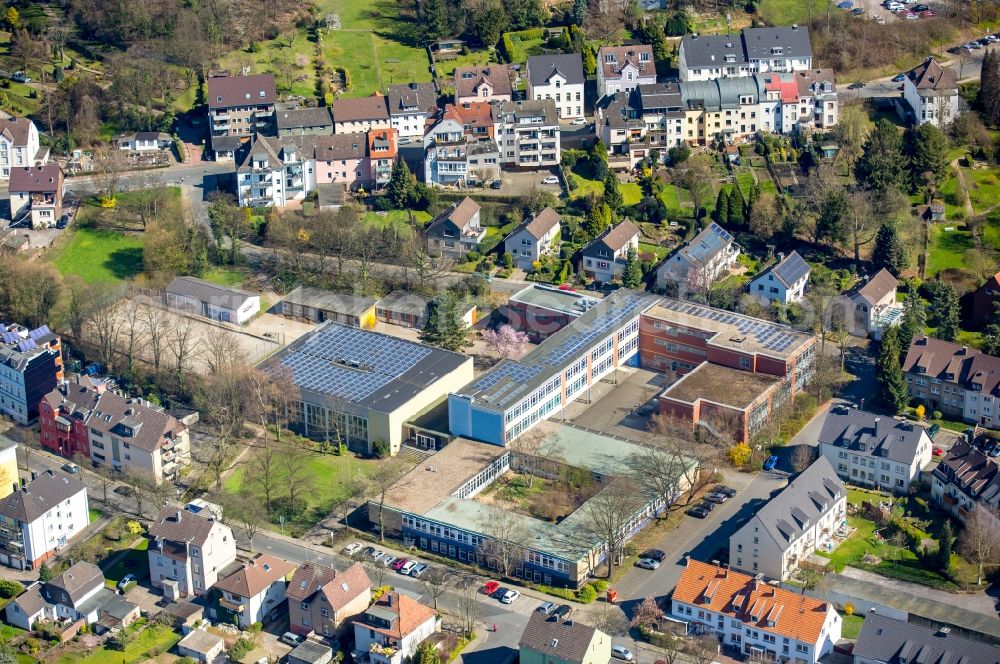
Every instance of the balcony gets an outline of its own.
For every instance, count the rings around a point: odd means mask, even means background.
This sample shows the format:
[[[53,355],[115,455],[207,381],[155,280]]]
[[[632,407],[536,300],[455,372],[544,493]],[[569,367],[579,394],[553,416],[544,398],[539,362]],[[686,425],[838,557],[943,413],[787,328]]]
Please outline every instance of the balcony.
[[[241,613],[244,609],[244,604],[232,601],[223,596],[219,600],[220,606],[234,612]]]

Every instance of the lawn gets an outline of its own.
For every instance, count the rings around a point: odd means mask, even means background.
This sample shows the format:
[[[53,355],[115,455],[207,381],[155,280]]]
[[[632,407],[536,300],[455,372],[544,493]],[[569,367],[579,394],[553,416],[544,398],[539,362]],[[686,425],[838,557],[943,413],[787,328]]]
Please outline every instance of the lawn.
[[[864,615],[853,615],[841,614],[842,620],[842,638],[846,639],[855,640],[858,638],[864,621]]]
[[[240,285],[246,276],[241,272],[231,268],[220,266],[213,266],[200,274],[202,279],[219,285],[231,287]]]
[[[930,242],[928,262],[926,273],[928,278],[933,276],[942,270],[954,268],[964,268],[964,255],[967,250],[973,248],[973,240],[970,232],[961,230],[947,222],[942,224],[933,224],[930,228]],[[955,229],[947,232],[945,228]]]
[[[949,224],[957,220],[964,217],[966,212],[964,204],[961,201],[958,194],[958,181],[956,177],[949,177],[941,186],[938,193],[945,202],[945,216]],[[923,202],[921,197],[919,197],[918,203]]]
[[[736,174],[736,181],[745,199],[748,198],[755,184],[755,179],[753,173],[744,171]]]
[[[643,197],[642,188],[636,183],[623,183],[619,185],[619,190],[622,195],[623,201],[623,205],[628,206],[639,204]]]
[[[653,256],[647,260],[649,260],[654,264],[657,264],[669,253],[670,249],[659,245],[643,242],[639,242],[639,254],[645,261],[647,256]]]
[[[141,579],[148,576],[148,539],[144,538],[133,547],[127,550],[124,556],[114,564],[105,566],[103,562],[99,565],[104,573],[107,586],[113,589],[122,578],[130,573]],[[114,552],[104,560],[109,561],[120,553]]]
[[[394,223],[403,224],[409,226],[411,223],[411,214],[413,224],[418,228],[422,228],[431,219],[431,215],[427,211],[413,210],[390,210],[382,213],[374,212],[368,212],[364,214],[362,218],[365,223],[377,225],[383,227]]]
[[[315,97],[316,89],[314,59],[314,46],[305,30],[298,30],[290,48],[283,37],[275,40],[257,42],[253,48],[232,51],[223,56],[219,62],[222,67],[231,71],[240,71],[242,65],[249,64],[253,73],[274,73],[279,92],[288,92],[310,98]]]
[[[131,664],[143,661],[166,652],[180,641],[181,636],[168,628],[163,626],[151,626],[132,636],[124,651],[118,651],[102,648],[96,650],[84,657],[72,655],[64,655],[56,660],[57,664]]]
[[[536,28],[515,32],[505,33],[502,39],[502,43],[506,42],[508,38],[512,46],[512,52],[508,54],[510,63],[525,63],[528,56],[543,54],[544,36],[544,30],[540,28]]]
[[[93,523],[97,521],[102,518],[104,513],[101,510],[91,507],[89,509],[89,523]]]
[[[969,194],[975,214],[981,214],[994,207],[1000,205],[1000,180],[996,171],[992,169],[965,169],[966,180],[969,184]]]
[[[591,195],[599,196],[603,195],[603,183],[595,180],[590,180],[574,172],[570,172],[569,177],[573,183],[570,195],[570,199],[585,198]]]
[[[438,75],[445,87],[451,87],[455,69],[459,67],[478,66],[483,66],[493,62],[500,62],[493,48],[485,50],[470,51],[468,54],[462,55],[461,54],[454,58],[445,60],[438,60],[437,65]]]
[[[73,274],[90,283],[105,283],[113,285],[132,278],[143,271],[142,240],[139,236],[122,234],[114,231],[85,228],[79,228],[69,232],[69,239],[56,249],[49,259],[64,277]]]
[[[660,195],[660,199],[668,209],[675,210],[680,210],[680,201],[676,185],[669,184],[665,184]]]

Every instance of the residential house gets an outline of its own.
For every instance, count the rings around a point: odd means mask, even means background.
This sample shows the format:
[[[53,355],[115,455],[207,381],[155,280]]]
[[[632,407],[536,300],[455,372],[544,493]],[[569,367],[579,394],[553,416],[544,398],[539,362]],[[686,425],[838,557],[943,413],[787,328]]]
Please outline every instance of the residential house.
[[[536,611],[531,613],[518,644],[519,652],[519,660],[521,664],[606,664],[610,661],[612,643],[609,635],[596,628],[574,620],[564,620],[557,616],[550,616]]]
[[[392,128],[396,130],[400,136],[410,138],[424,136],[426,121],[438,112],[437,95],[434,83],[413,83],[389,86],[386,98]]]
[[[36,126],[29,118],[12,118],[0,119],[0,180],[8,180],[12,168],[23,168],[46,164],[49,149],[40,147],[38,131]]]
[[[225,157],[234,151],[233,139],[241,139],[257,133],[271,131],[277,97],[275,79],[272,74],[256,74],[258,75],[210,77],[207,81],[207,95],[209,128],[217,158],[221,155]],[[215,137],[225,137],[232,140],[215,143]]]
[[[744,77],[759,73],[776,72],[793,72],[811,69],[813,60],[811,45],[807,28],[794,25],[790,27],[764,28],[746,28],[738,34],[714,35],[710,36],[694,34],[687,35],[682,39],[678,54],[679,77],[682,82]]]
[[[164,293],[166,307],[199,315],[212,320],[242,325],[250,321],[260,310],[260,299],[258,295],[238,289],[218,285],[198,278],[186,277],[177,277],[169,284]]]
[[[32,472],[31,481],[15,490],[0,501],[0,564],[20,569],[34,569],[67,545],[89,525],[89,506],[86,488],[78,478],[61,472],[49,470],[39,474]],[[18,482],[16,475],[6,479],[9,487]]]
[[[848,303],[853,306],[853,316],[846,315],[849,333],[862,337],[871,335],[878,340],[884,330],[901,322],[903,312],[902,305],[898,303],[896,298],[898,281],[889,271],[884,268],[873,276],[863,279],[847,295]]]
[[[505,252],[511,254],[517,268],[527,271],[532,271],[534,263],[540,261],[543,256],[555,254],[557,250],[557,245],[561,232],[561,216],[549,206],[533,216],[527,218],[504,239]]]
[[[1000,358],[984,354],[976,349],[924,336],[920,336],[913,339],[902,364],[910,396],[931,411],[938,410],[950,417],[960,418],[967,422],[990,428],[1000,428]]]
[[[595,104],[595,133],[608,149],[608,165],[612,168],[634,168],[638,161],[645,158],[649,152],[640,150],[642,155],[636,161],[624,160],[630,154],[633,143],[645,144],[654,142],[654,136],[647,137],[648,130],[641,116],[641,109],[633,101],[638,102],[639,93],[618,92],[611,95],[605,95]],[[670,149],[663,145],[662,150]],[[657,144],[656,149],[662,149]]]
[[[376,324],[376,300],[370,297],[344,294],[306,286],[299,286],[285,296],[281,303],[281,311],[284,316],[318,324],[331,320],[341,324],[364,329],[374,329]]]
[[[996,307],[1000,300],[1000,271],[987,280],[971,294],[969,323],[974,330],[982,328],[996,316]]]
[[[764,270],[757,276],[751,280],[748,286],[750,294],[766,303],[775,302],[782,304],[798,303],[803,300],[811,269],[808,265],[795,250],[786,256],[779,252],[777,262]]]
[[[353,619],[367,609],[371,600],[371,582],[362,564],[357,562],[345,570],[340,571],[310,560],[298,567],[289,583],[287,591],[290,631],[300,635],[319,634],[327,638],[335,637]]]
[[[287,578],[295,568],[294,564],[266,553],[259,553],[242,563],[239,569],[224,578],[218,580],[214,585],[219,594],[219,606],[226,611],[237,616],[239,626],[245,629],[258,622],[262,623],[269,617],[278,613],[283,606],[286,598]]]
[[[483,66],[456,67],[454,74],[454,86],[455,90],[454,99],[456,105],[461,105],[465,103],[478,102],[512,101],[512,81],[516,74],[508,64],[490,64]]]
[[[629,251],[635,251],[637,260],[638,245],[641,232],[637,226],[627,218],[616,225],[609,227],[581,250],[581,263],[585,277],[601,283],[619,280],[622,276]]]
[[[419,644],[435,632],[437,621],[435,610],[401,593],[391,591],[386,593],[373,604],[354,622],[355,642],[355,661],[366,654],[371,664],[401,664],[415,654]]]
[[[39,404],[43,396],[52,390],[63,378],[63,364],[60,338],[45,325],[31,330],[15,323],[0,324],[0,405],[0,412],[19,424],[28,425],[37,420]]]
[[[495,133],[497,142],[500,147],[500,161],[502,165],[518,168],[538,169],[560,165],[561,155],[559,118],[556,112],[556,103],[547,99],[535,101],[499,102],[494,109]]]
[[[527,61],[527,99],[532,101],[553,100],[560,119],[565,120],[584,117],[585,109],[585,80],[580,53],[530,56]]]
[[[64,177],[59,164],[52,163],[40,166],[10,168],[8,187],[11,219],[16,221],[30,215],[30,224],[33,229],[47,228],[55,225],[62,214],[62,209],[64,190]]]
[[[635,164],[642,159],[650,156],[650,150],[657,149],[664,155],[670,148],[680,146],[690,140],[695,140],[693,125],[695,118],[689,118],[686,109],[687,104],[678,83],[672,82],[667,84],[640,85],[632,96],[632,100],[625,109],[628,125],[626,133],[616,132],[616,143],[626,139],[626,148],[630,157],[630,164]]]
[[[539,343],[568,325],[598,303],[600,300],[584,293],[533,283],[509,297],[507,305],[503,313],[509,324],[517,330],[525,333],[533,343]]]
[[[396,129],[374,129],[368,132],[368,160],[370,167],[369,179],[371,188],[377,191],[384,189],[390,181],[393,168],[398,156],[398,138]]]
[[[909,119],[915,125],[931,123],[943,130],[959,116],[959,93],[956,73],[949,67],[943,66],[934,57],[928,57],[923,63],[903,74],[903,100],[909,107],[911,115]]]
[[[800,132],[810,129],[827,130],[836,125],[839,119],[839,105],[833,69],[808,69],[795,71],[791,76],[798,88],[798,105],[799,117],[794,129]]]
[[[746,523],[729,537],[729,567],[781,581],[788,579],[811,554],[831,543],[834,533],[846,517],[847,491],[827,457],[821,456],[755,513]]]
[[[375,308],[377,320],[390,324],[406,327],[422,329],[426,322],[430,299],[409,291],[395,291],[378,301]],[[458,314],[465,325],[471,328],[477,321],[477,308],[474,303],[466,302],[458,302],[456,306]]]
[[[597,88],[598,96],[613,95],[619,92],[629,93],[642,84],[655,84],[657,75],[654,60],[652,46],[647,44],[636,44],[621,46],[603,46],[599,48],[597,56]]]
[[[934,470],[932,474],[931,493],[936,503],[955,516],[964,520],[974,508],[980,505],[995,513],[1000,507],[1000,475],[996,461],[968,442],[960,439],[952,447]]]
[[[190,658],[197,662],[204,662],[210,664],[216,661],[225,651],[225,641],[220,634],[202,628],[190,631],[177,643],[177,651],[180,656]]]
[[[1000,645],[955,634],[947,626],[935,626],[887,617],[872,611],[864,615],[864,621],[852,652],[854,664],[903,664],[910,662],[933,664],[945,664],[949,662],[964,662],[980,664],[1000,664]]]
[[[140,616],[139,606],[128,601],[109,588],[105,587],[105,577],[99,568],[91,563],[82,561],[74,564],[60,574],[48,581],[33,584],[6,607],[7,621],[17,627],[31,631],[36,622],[55,621],[81,622],[94,628],[98,634],[110,629],[126,627]]]
[[[344,98],[335,100],[331,106],[334,124],[334,134],[367,132],[372,129],[387,129],[392,127],[385,95],[376,92],[372,96],[356,98]]]
[[[151,584],[155,587],[163,589],[170,587],[182,595],[204,595],[218,580],[221,571],[236,560],[236,541],[231,529],[210,516],[204,516],[185,510],[165,507],[147,530],[151,540],[148,551]]]
[[[733,236],[716,223],[711,223],[689,242],[663,261],[656,269],[656,282],[661,286],[672,283],[682,287],[693,282],[698,284],[713,283],[722,277],[724,273],[735,265],[741,249],[734,241]]]
[[[130,132],[122,134],[115,138],[114,143],[119,149],[139,153],[146,153],[157,152],[171,149],[174,141],[171,135],[165,132]]]
[[[331,135],[334,127],[330,107],[325,107],[282,109],[278,109],[275,113],[278,137],[305,135]]]
[[[690,628],[712,632],[720,638],[722,645],[754,658],[775,661],[783,660],[816,664],[831,651],[842,635],[842,619],[831,603],[763,582],[757,575],[743,574],[721,566],[689,559],[672,594],[670,614],[675,618],[688,623]]]
[[[429,254],[463,261],[468,253],[476,250],[486,234],[486,230],[480,223],[480,205],[467,196],[460,202],[453,205],[435,217],[424,231],[427,241]]]
[[[94,466],[108,466],[116,471],[140,474],[158,483],[174,480],[182,468],[190,465],[190,444],[188,426],[166,413],[162,407],[140,398],[130,398],[121,393],[106,390],[106,382],[84,376],[76,376],[69,381],[61,383],[41,400],[39,407],[40,433],[39,441],[43,448],[71,459],[79,455],[90,460]]]
[[[447,105],[424,138],[424,181],[431,185],[452,185],[460,187],[470,183],[485,182],[500,177],[500,157],[498,145],[493,139],[493,116],[491,106],[483,101],[460,106]]]

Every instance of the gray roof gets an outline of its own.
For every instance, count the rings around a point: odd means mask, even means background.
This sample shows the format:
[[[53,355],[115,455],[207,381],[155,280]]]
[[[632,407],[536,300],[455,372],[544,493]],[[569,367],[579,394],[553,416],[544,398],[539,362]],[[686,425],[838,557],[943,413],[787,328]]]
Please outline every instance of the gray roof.
[[[716,223],[712,223],[704,229],[688,244],[682,248],[678,252],[690,262],[699,265],[703,265],[711,263],[717,255],[725,250],[733,241],[733,236]]]
[[[558,54],[531,56],[527,61],[527,73],[529,81],[534,85],[544,85],[553,74],[560,73],[568,85],[584,85],[585,79],[582,64],[582,59],[579,53],[571,54]]]
[[[575,316],[579,316],[598,303],[601,300],[585,293],[565,290],[537,283],[533,283],[509,297],[509,301],[523,303],[527,305],[562,312]]]
[[[809,266],[795,250],[789,255],[760,273],[753,281],[757,281],[769,274],[773,274],[776,279],[786,287],[790,287],[794,284],[803,276],[808,276],[811,270]]]
[[[870,612],[865,618],[861,631],[853,651],[856,658],[895,664],[905,661],[923,664],[1000,664],[1000,647],[987,643],[970,639],[954,634],[947,630],[909,622],[900,621]]]
[[[99,620],[103,619],[108,624],[114,625],[116,621],[123,621],[139,608],[137,604],[129,601],[110,588],[101,587],[95,595],[87,599],[78,606],[74,608],[81,613],[87,614],[95,610],[99,611]],[[102,574],[101,581],[103,585],[104,578]],[[106,620],[108,615],[113,620]]]
[[[252,293],[238,289],[222,286],[200,279],[192,277],[176,277],[166,289],[167,293],[188,297],[217,306],[238,310],[250,297],[258,297]]]
[[[47,325],[31,330],[13,323],[0,324],[0,363],[20,372],[25,370],[36,357],[50,353],[50,346],[54,341],[58,341],[58,337],[50,331]]]
[[[84,484],[76,477],[52,470],[48,470],[0,501],[0,514],[22,522],[33,522],[58,504],[86,490]]]
[[[494,116],[497,123],[511,123],[524,118],[535,118],[541,116],[544,120],[544,124],[551,125],[558,125],[559,117],[555,101],[551,99],[535,100],[502,101],[494,107]]]
[[[746,28],[739,34],[716,35],[712,36],[688,35],[683,38],[681,47],[683,51],[685,62],[689,68],[716,67],[742,65],[753,61],[777,58],[803,58],[812,57],[808,28],[793,26],[772,28]]]
[[[521,649],[529,649],[543,655],[543,659],[553,657],[570,662],[584,662],[591,643],[595,636],[596,628],[571,620],[561,620],[556,616],[550,616],[534,611],[531,615],[518,644]]]
[[[43,592],[43,597],[49,588],[62,590],[75,603],[82,597],[97,587],[103,586],[105,581],[104,575],[96,565],[85,561],[80,561],[46,583]]]
[[[48,603],[41,594],[42,586],[42,582],[35,582],[12,602],[12,604],[16,603],[20,607],[22,612],[29,618],[33,617],[46,607]]]
[[[173,542],[188,542],[201,547],[207,540],[216,522],[212,519],[207,518],[185,509],[166,507],[161,511],[156,520],[149,527],[148,532],[151,537]]]
[[[766,530],[782,550],[787,549],[807,528],[815,523],[817,519],[830,510],[835,502],[846,495],[846,489],[826,457],[820,457],[758,511],[757,514],[742,528],[747,529],[758,524]]]
[[[379,301],[376,306],[377,310],[408,314],[416,316],[423,316],[426,312],[427,306],[429,299],[426,297],[410,291],[404,291],[400,290],[391,292]]]
[[[331,648],[315,641],[309,640],[305,640],[288,654],[288,661],[293,663],[312,664],[322,664],[331,660],[333,652]]]
[[[645,84],[637,86],[638,94],[638,104],[643,112],[649,112],[655,109],[667,112],[674,112],[683,115],[683,103],[680,85],[676,83],[669,83],[661,84]]]
[[[604,95],[595,105],[595,114],[597,121],[597,126],[605,126],[622,129],[628,126],[639,128],[644,127],[645,123],[640,116],[641,109],[635,105],[640,97],[633,92],[620,91],[612,95]]]
[[[265,360],[260,366],[265,371],[288,371],[303,394],[303,400],[342,400],[383,413],[391,413],[414,398],[436,381],[473,360],[467,356],[379,333],[347,326],[328,321]]]
[[[752,97],[752,103],[757,103],[766,97],[765,84],[764,78],[759,75],[745,77],[723,78],[707,81],[693,81],[680,84],[680,91],[683,105],[689,109],[704,109],[708,111],[716,111],[724,109],[737,109],[741,107],[740,98],[747,96]]]
[[[312,307],[317,309],[355,316],[360,316],[373,307],[377,301],[373,298],[364,296],[349,295],[306,286],[299,286],[289,293],[283,299],[283,303]]]
[[[433,83],[412,83],[389,86],[387,96],[389,115],[393,116],[409,114],[420,112],[431,113],[437,110],[437,94]]]
[[[686,65],[691,68],[743,65],[748,63],[743,43],[742,35],[738,34],[717,35],[707,36],[693,34],[684,36],[681,45]],[[726,60],[726,55],[730,56],[730,61]]]
[[[828,412],[818,439],[819,443],[849,449],[854,452],[866,456],[883,458],[908,465],[913,462],[922,439],[926,436],[925,429],[911,422],[896,420],[888,416],[880,416],[870,412],[845,406],[837,406]]]
[[[316,107],[276,111],[277,129],[282,130],[316,127],[329,127],[332,134],[333,122],[330,107]]]

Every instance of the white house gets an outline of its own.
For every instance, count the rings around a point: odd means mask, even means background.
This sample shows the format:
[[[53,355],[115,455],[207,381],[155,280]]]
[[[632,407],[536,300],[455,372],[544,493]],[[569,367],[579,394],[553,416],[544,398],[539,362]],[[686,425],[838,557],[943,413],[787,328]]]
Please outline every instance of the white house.
[[[657,75],[654,62],[652,46],[647,44],[620,46],[603,46],[599,49],[597,57],[597,88],[599,96],[612,95],[618,92],[631,92],[640,84],[655,84]]]
[[[490,64],[483,66],[456,67],[454,74],[455,100],[456,105],[474,102],[511,101],[512,95],[512,80],[516,75],[508,64]]]
[[[240,568],[228,576],[217,581],[214,587],[220,594],[219,604],[223,608],[238,616],[239,625],[245,629],[257,622],[264,622],[266,617],[274,611],[283,608],[286,597],[287,585],[286,577],[296,568],[293,564],[269,554],[260,553],[242,564]]]
[[[170,508],[164,508],[147,532],[152,539],[148,549],[150,579],[153,586],[159,588],[176,588],[177,592],[183,595],[191,594],[202,595],[217,582],[220,572],[236,559],[236,542],[231,529],[213,518],[202,516],[186,510]]]
[[[548,99],[536,101],[524,101],[500,102],[494,105],[495,137],[500,150],[499,158],[500,164],[511,167],[536,169],[557,166],[561,159],[561,134],[556,107],[558,103]]]
[[[115,138],[114,142],[119,149],[133,152],[144,153],[166,150],[170,149],[173,144],[173,140],[169,133],[163,132],[151,132],[131,132],[123,134]]]
[[[627,218],[617,225],[609,227],[590,243],[581,250],[582,264],[583,270],[586,276],[599,282],[608,282],[621,278],[629,251],[633,250],[638,251],[640,231],[638,227]]]
[[[77,477],[60,472],[49,470],[41,474],[32,473],[32,480],[0,501],[0,563],[19,569],[33,569],[65,547],[89,525],[89,504],[85,485]]]
[[[372,605],[354,622],[355,644],[355,661],[362,661],[361,657],[367,656],[372,664],[401,664],[412,656],[421,642],[435,632],[437,620],[436,611],[405,595],[392,591],[386,593]]]
[[[27,215],[30,219],[32,229],[47,228],[55,225],[61,216],[64,191],[64,176],[60,167],[56,162],[27,168],[12,167],[9,176],[9,204],[11,220],[19,220]]]
[[[928,57],[924,62],[904,74],[903,85],[903,99],[911,110],[913,124],[931,123],[943,129],[957,119],[959,112],[959,94],[956,73],[949,67],[944,67],[932,57]]]
[[[540,100],[549,99],[554,100],[559,114],[559,118],[565,120],[584,117],[585,108],[585,77],[583,71],[581,55],[577,53],[567,54],[539,55],[529,57],[527,61],[527,99],[532,100]]]
[[[697,280],[714,281],[721,277],[722,273],[734,266],[741,250],[734,240],[733,236],[716,223],[712,223],[704,229],[689,243],[664,260],[656,270],[657,282],[660,286],[670,283],[683,284],[692,278],[692,272],[697,274]]]
[[[843,480],[858,485],[870,486],[902,493],[908,492],[911,484],[919,480],[922,469],[931,462],[933,446],[925,428],[909,421],[901,421],[844,405],[835,407],[828,412],[818,439],[820,455],[826,458]]]
[[[32,121],[26,118],[0,119],[0,180],[8,180],[12,168],[42,165],[47,161],[48,148],[40,149],[39,138],[37,128]]]
[[[786,580],[806,558],[832,541],[832,535],[846,515],[847,491],[828,460],[821,457],[793,480],[730,537],[729,567],[781,581]]]
[[[192,277],[176,277],[165,290],[165,302],[168,307],[203,316],[210,319],[242,325],[254,317],[260,310],[260,299],[258,295],[246,291],[222,286]]]
[[[904,308],[896,299],[898,281],[889,271],[884,268],[873,276],[864,278],[846,296],[849,301],[849,306],[853,308],[853,316],[847,316],[850,333],[862,337],[870,335],[876,338],[880,338],[882,331],[901,322]]]
[[[424,135],[426,120],[437,112],[437,94],[433,83],[411,83],[389,86],[387,94],[388,111],[392,128],[396,129],[401,137],[420,137]]]
[[[813,59],[808,29],[794,25],[790,27],[778,27],[746,28],[738,34],[704,36],[693,33],[684,37],[679,48],[678,61],[680,80],[684,82],[744,77],[766,72],[791,72],[811,69]]]
[[[695,629],[715,633],[723,644],[759,661],[781,661],[814,664],[831,651],[842,635],[842,619],[831,603],[765,583],[753,575],[742,574],[726,567],[689,559],[671,597],[670,615]]]
[[[762,301],[769,302],[773,301],[783,304],[788,304],[802,301],[811,270],[810,266],[806,263],[796,251],[792,251],[787,257],[779,253],[777,263],[769,267],[749,282],[749,293]]]
[[[539,213],[527,219],[506,237],[504,241],[505,251],[513,256],[515,264],[518,268],[528,271],[533,270],[533,263],[540,260],[543,255],[556,253],[556,244],[561,232],[561,216],[549,206]]]

